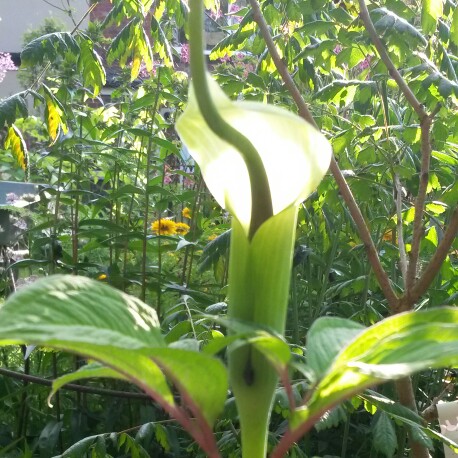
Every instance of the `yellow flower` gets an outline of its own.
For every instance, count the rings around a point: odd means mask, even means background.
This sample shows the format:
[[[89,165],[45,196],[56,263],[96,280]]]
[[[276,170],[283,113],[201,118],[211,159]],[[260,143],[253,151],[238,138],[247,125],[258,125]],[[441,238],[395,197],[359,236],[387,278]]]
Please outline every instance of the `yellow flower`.
[[[217,238],[217,235],[215,234],[210,234],[212,235],[208,236],[207,240],[210,241],[211,241]]]
[[[107,279],[107,275],[104,273],[102,273],[97,276],[97,280],[102,281]]]
[[[182,215],[184,218],[191,219],[191,210],[187,207],[185,207],[182,211]]]
[[[173,235],[177,233],[177,225],[175,222],[168,219],[161,219],[154,221],[151,226],[152,231],[157,235]]]
[[[394,230],[390,229],[383,234],[382,239],[384,241],[392,242],[393,238],[393,231]]]
[[[190,230],[190,226],[185,223],[178,222],[177,224],[176,222],[176,233],[179,235],[186,235]]]

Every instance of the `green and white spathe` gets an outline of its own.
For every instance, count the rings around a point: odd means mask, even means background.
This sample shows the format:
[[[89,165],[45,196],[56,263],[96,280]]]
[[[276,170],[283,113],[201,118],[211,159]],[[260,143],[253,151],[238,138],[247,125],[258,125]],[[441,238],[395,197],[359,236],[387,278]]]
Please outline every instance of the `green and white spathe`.
[[[331,156],[331,146],[324,136],[308,123],[296,115],[278,107],[257,102],[231,102],[213,79],[207,74],[207,81],[213,103],[223,120],[250,140],[260,156],[268,178],[274,215],[278,214],[290,206],[298,205],[302,201],[315,189],[328,169]],[[192,86],[187,108],[176,124],[176,129],[189,151],[201,168],[206,184],[219,204],[230,212],[240,223],[247,233],[250,224],[251,204],[250,178],[243,157],[234,147],[223,140],[209,128],[201,113]]]

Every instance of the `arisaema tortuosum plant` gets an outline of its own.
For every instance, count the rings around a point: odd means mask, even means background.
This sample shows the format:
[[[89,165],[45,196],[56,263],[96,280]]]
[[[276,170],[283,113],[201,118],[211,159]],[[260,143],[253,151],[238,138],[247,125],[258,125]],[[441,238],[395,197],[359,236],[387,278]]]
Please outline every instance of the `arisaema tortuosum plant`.
[[[219,204],[233,214],[229,277],[229,300],[228,317],[268,328],[280,334],[284,333],[298,205],[315,189],[328,169],[331,157],[331,146],[322,134],[298,116],[275,106],[253,102],[231,102],[207,72],[203,49],[203,6],[201,0],[190,0],[191,89],[187,109],[177,122],[176,128],[181,138],[201,168],[206,184]],[[266,456],[266,442],[272,401],[278,381],[277,369],[268,359],[265,353],[252,344],[242,345],[236,343],[229,348],[229,375],[239,414],[244,457],[259,458]]]

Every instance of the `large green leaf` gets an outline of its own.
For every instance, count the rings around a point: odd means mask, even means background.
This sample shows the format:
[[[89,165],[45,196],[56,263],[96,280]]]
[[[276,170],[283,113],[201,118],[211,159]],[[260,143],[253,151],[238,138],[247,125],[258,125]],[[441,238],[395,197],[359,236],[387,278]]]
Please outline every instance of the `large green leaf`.
[[[0,342],[4,344],[18,343],[18,340],[38,344],[45,342],[49,345],[61,343],[67,345],[79,344],[80,350],[83,354],[87,344],[100,347],[118,347],[126,350],[143,349],[165,346],[160,330],[157,316],[154,310],[136,298],[121,292],[108,286],[84,277],[56,275],[39,280],[29,287],[21,290],[9,298],[0,309]]]
[[[177,348],[165,348],[165,343],[160,331],[158,319],[155,311],[138,299],[106,285],[84,277],[55,275],[41,280],[11,296],[0,309],[0,345],[17,344],[39,344],[82,354],[106,365],[89,365],[76,373],[67,375],[55,382],[53,392],[69,381],[98,376],[120,378],[133,382],[149,394],[173,415],[175,402],[162,371],[174,382],[182,395],[182,399],[196,416],[201,415],[208,425],[212,425],[223,408],[228,388],[226,369],[220,361],[208,355]]]
[[[442,367],[456,364],[458,360],[458,309],[445,307],[428,311],[404,313],[388,318],[360,333],[347,347],[343,349],[334,361],[328,372],[319,384],[310,404],[326,402],[333,398],[343,396],[354,391],[358,387],[362,388],[384,380],[399,378],[429,367]]]
[[[336,317],[324,317],[315,321],[311,327],[307,337],[307,360],[308,364],[313,370],[317,379],[321,378],[326,372],[334,359],[344,346],[350,342],[355,336],[365,329],[363,326],[350,320]]]
[[[154,348],[160,348],[165,346],[160,330],[156,312],[141,301],[106,285],[84,277],[55,275],[38,281],[30,286],[19,291],[10,297],[0,309],[0,345],[21,344],[34,344],[47,346],[81,354],[102,362],[145,390],[165,407],[172,407],[175,402],[161,371],[149,356]]]
[[[152,358],[174,383],[182,395],[191,410],[197,415],[202,414],[209,425],[213,424],[222,411],[227,397],[228,384],[225,366],[220,361],[205,354],[174,348],[156,348],[151,352]],[[82,379],[101,377],[129,380],[129,377],[99,363],[91,363],[72,373],[64,375],[53,382],[52,391],[49,398],[64,385]]]
[[[182,394],[187,398],[183,400],[188,406],[196,417],[203,415],[208,424],[212,425],[215,421],[218,415],[222,412],[227,396],[228,384],[227,373],[224,366],[220,361],[205,354],[173,348],[155,349],[152,358],[164,371],[174,383]]]
[[[372,385],[385,381],[403,377],[424,369],[458,365],[458,308],[440,307],[433,310],[403,313],[386,319],[359,333],[334,359],[327,372],[318,384],[307,405],[297,408],[293,415],[292,422],[293,430],[306,422],[352,395]],[[333,329],[330,325],[327,332],[328,339],[332,339]]]
[[[53,32],[37,38],[33,40],[25,46],[21,53],[21,61],[24,66],[42,65],[45,60],[53,61],[60,55],[62,56],[69,52],[76,56],[77,56],[80,50],[79,45],[70,33],[66,32]]]

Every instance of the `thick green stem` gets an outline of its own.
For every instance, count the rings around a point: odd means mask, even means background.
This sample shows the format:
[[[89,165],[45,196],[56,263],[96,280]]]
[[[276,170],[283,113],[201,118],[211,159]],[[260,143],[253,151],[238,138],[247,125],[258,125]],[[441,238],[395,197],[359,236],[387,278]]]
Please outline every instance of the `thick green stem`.
[[[229,275],[229,303],[228,316],[260,326],[266,326],[281,334],[284,333],[290,279],[291,273],[292,253],[296,223],[296,208],[292,206],[267,221],[255,235],[251,241],[247,238],[244,230],[237,220],[233,219]],[[266,458],[266,453],[271,407],[278,381],[278,376],[274,368],[258,350],[250,345],[240,347],[234,346],[229,349],[229,374],[231,386],[234,393],[240,420],[243,458]]]
[[[249,233],[250,240],[263,222],[270,218],[273,214],[272,202],[267,175],[262,161],[251,141],[230,125],[221,117],[211,97],[208,85],[208,76],[204,54],[203,21],[203,0],[190,0],[190,12],[189,16],[190,30],[190,62],[192,81],[197,102],[202,115],[210,129],[219,137],[234,147],[241,155],[246,165],[250,180],[252,201],[251,206],[251,219]]]
[[[231,351],[230,356],[230,375],[232,389],[235,395],[240,424],[243,458],[267,458],[267,442],[272,402],[278,382],[278,378],[274,369],[258,351],[248,345]],[[248,369],[251,375],[246,374]],[[246,379],[252,377],[251,381]]]

